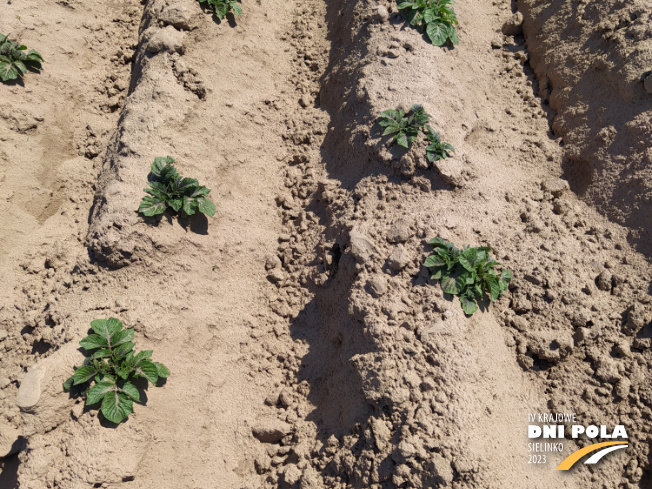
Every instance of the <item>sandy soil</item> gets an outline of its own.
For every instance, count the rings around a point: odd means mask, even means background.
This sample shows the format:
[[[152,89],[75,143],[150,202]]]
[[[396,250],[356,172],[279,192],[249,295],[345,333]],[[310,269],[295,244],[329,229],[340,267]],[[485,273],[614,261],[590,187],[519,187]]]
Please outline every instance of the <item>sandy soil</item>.
[[[645,81],[652,51],[647,34],[650,5],[591,1],[457,2],[460,46],[436,48],[406,24],[393,3],[307,0],[244,2],[242,17],[218,22],[194,0],[53,2],[29,1],[4,5],[0,28],[44,54],[44,71],[0,88],[0,279],[0,488],[169,488],[504,488],[648,488],[652,482],[650,443],[652,435],[652,273],[649,262],[649,188],[651,96]],[[147,402],[116,428],[60,387],[83,357],[77,348],[91,320],[112,315],[135,329],[137,347],[152,350],[173,372],[164,385],[146,390]],[[487,245],[515,277],[505,297],[468,318],[422,266],[432,236],[471,246]],[[579,464],[567,474],[554,470],[567,455],[598,440],[565,440],[562,453],[547,453],[547,464],[529,464],[528,414],[574,412],[581,424],[625,425],[630,445],[593,466]],[[180,171],[212,189],[216,217],[145,219],[136,212],[154,156],[173,155]],[[389,145],[376,122],[381,110],[423,103],[435,128],[456,148],[454,157],[431,165],[422,140],[405,153]],[[565,10],[582,21],[564,24]],[[621,83],[621,90],[604,90],[604,83]]]

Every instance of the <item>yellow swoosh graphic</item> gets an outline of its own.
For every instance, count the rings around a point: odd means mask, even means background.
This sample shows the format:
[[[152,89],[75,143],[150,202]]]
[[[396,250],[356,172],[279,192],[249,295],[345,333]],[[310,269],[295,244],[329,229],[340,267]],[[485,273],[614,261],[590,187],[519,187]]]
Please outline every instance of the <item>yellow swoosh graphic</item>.
[[[625,441],[615,441],[613,442],[604,442],[593,444],[576,451],[570,455],[558,466],[556,470],[568,470],[580,459],[587,454],[601,448],[616,445],[629,444]]]

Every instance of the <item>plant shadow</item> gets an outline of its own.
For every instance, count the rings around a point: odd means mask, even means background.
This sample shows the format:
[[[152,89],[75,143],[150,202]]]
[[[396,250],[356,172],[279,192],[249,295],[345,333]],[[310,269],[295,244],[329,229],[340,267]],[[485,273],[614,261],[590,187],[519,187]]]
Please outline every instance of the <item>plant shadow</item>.
[[[25,86],[24,81],[22,77],[19,77],[19,78],[12,80],[3,81],[2,83],[8,86],[16,86],[16,85],[20,86],[24,88]]]
[[[187,231],[190,230],[192,233],[200,235],[208,235],[208,219],[203,213],[198,212],[191,216],[179,216],[178,219],[179,224]]]

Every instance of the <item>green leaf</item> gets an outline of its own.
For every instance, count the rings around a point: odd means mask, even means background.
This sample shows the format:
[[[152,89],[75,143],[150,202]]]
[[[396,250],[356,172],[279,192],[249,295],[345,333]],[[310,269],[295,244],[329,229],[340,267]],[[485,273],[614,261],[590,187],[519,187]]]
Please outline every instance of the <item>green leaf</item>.
[[[170,373],[169,369],[163,364],[158,362],[153,362],[153,363],[157,369],[157,373],[159,378],[165,378],[169,377]]]
[[[434,255],[430,255],[426,260],[424,263],[424,266],[430,268],[438,267],[446,265],[446,263],[440,256]]]
[[[453,45],[457,45],[459,44],[459,40],[458,35],[454,26],[452,24],[448,29],[448,37]]]
[[[408,141],[407,135],[403,132],[400,132],[396,138],[396,141],[398,145],[407,149],[409,149],[410,145]]]
[[[423,19],[426,24],[428,24],[434,21],[438,17],[433,9],[429,8],[428,8],[424,10],[423,15]]]
[[[197,200],[193,198],[189,198],[185,195],[183,198],[183,209],[186,214],[190,216],[194,214],[198,206],[198,204]]]
[[[431,274],[431,279],[435,280],[439,280],[442,278],[443,274],[443,268],[439,268],[432,276]]]
[[[164,157],[156,157],[150,168],[152,174],[156,176],[156,177],[160,177],[163,169],[166,165],[166,158]]]
[[[110,421],[117,424],[121,422],[129,416],[133,411],[133,402],[127,395],[121,392],[117,392],[112,394],[104,396],[101,408],[101,411],[105,418]]]
[[[232,3],[232,8],[235,15],[240,16],[241,16],[242,11],[240,6],[234,3],[233,5]]]
[[[95,359],[106,358],[110,357],[112,355],[112,351],[108,349],[102,349],[95,351],[91,356],[91,358]]]
[[[466,285],[466,280],[468,275],[465,273],[456,273],[442,279],[442,288],[444,292],[452,295],[456,295],[460,294]]]
[[[110,348],[112,347],[111,340],[112,336],[116,334],[122,327],[122,323],[115,318],[110,318],[107,320],[95,320],[91,322],[91,327],[95,333],[101,337],[106,343],[102,346]]]
[[[106,339],[98,334],[91,334],[79,342],[82,347],[87,350],[92,350],[98,348],[108,348],[109,345]]]
[[[479,281],[478,283],[476,283],[472,289],[473,294],[477,300],[482,300],[483,296],[483,289],[482,285]]]
[[[489,276],[484,279],[487,289],[488,287],[490,297],[492,302],[495,302],[498,298],[500,296],[501,290],[498,279],[494,277]]]
[[[411,26],[415,26],[419,24],[423,18],[423,14],[417,10],[415,9],[411,9],[413,10],[408,11],[407,16],[408,21]]]
[[[16,59],[15,59],[13,64],[23,73],[21,74],[25,74],[27,73],[27,69],[25,65],[22,60]]]
[[[508,269],[503,270],[503,271],[500,276],[500,280],[502,280],[507,283],[508,283],[513,279],[512,272]]]
[[[106,394],[109,393],[113,394],[117,387],[113,381],[102,381],[97,383],[87,391],[86,405],[90,406],[96,404],[101,401]]]
[[[125,365],[125,366],[117,370],[116,372],[119,377],[125,380],[127,380],[132,371],[133,371],[133,367],[130,365]]]
[[[166,202],[156,198],[147,196],[142,199],[142,200],[138,210],[139,212],[148,217],[156,215],[161,214],[166,210],[167,206]]]
[[[19,71],[18,70],[11,61],[2,59],[6,57],[2,56],[0,59],[0,78],[3,81],[7,81],[17,79],[19,75]]]
[[[436,237],[428,241],[428,244],[437,247],[437,246],[441,246],[447,248],[452,244],[440,237]]]
[[[137,388],[130,382],[126,382],[119,386],[120,391],[125,393],[129,397],[136,402],[140,402],[140,394]]]
[[[94,332],[99,335],[103,337],[108,339],[114,334],[121,329],[122,324],[114,318],[110,318],[115,320],[109,323],[110,319],[100,319],[91,321],[90,325]]]
[[[156,181],[151,181],[153,182],[148,182],[148,185],[153,189],[159,192],[157,193],[163,195],[167,192],[167,187],[164,183]],[[149,189],[145,189],[146,193]]]
[[[167,204],[176,212],[178,212],[181,208],[183,203],[182,199],[172,199],[167,202]]]
[[[211,190],[203,186],[196,186],[196,187],[187,190],[189,191],[185,194],[189,197],[195,198],[203,196],[207,196],[211,191]]]
[[[149,194],[153,197],[154,201],[159,201],[164,202],[166,199],[166,192],[156,188],[147,188],[143,190]],[[142,206],[142,201],[141,204]]]
[[[87,365],[88,366],[83,366],[76,370],[73,376],[74,381],[72,385],[77,385],[86,382],[91,379],[96,375],[97,371],[93,366]]]
[[[424,107],[419,104],[416,104],[411,107],[409,122],[410,127],[415,134],[418,134],[418,129],[423,127],[427,123],[431,116],[425,112]]]
[[[400,132],[400,127],[397,125],[391,125],[387,127],[382,134],[383,136],[395,134],[399,132]]]
[[[160,177],[163,182],[167,184],[181,178],[180,177],[175,167],[166,160],[166,164],[160,171]]]
[[[134,369],[135,375],[137,377],[144,377],[148,379],[152,384],[156,384],[158,380],[158,369],[151,361],[145,360],[142,364]]]
[[[465,313],[470,316],[478,310],[478,306],[473,298],[470,298],[465,295],[461,295],[460,300],[462,307]]]
[[[459,258],[459,262],[466,270],[471,271],[475,270],[476,261],[478,250],[477,248],[469,248],[461,254]]]
[[[112,347],[116,347],[125,343],[132,341],[134,338],[134,329],[124,329],[117,332],[111,336],[111,343]]]
[[[441,46],[445,44],[448,38],[449,32],[447,26],[442,23],[434,22],[427,25],[426,32],[431,41],[433,45],[437,46]]]
[[[120,345],[114,350],[113,355],[114,358],[121,360],[127,355],[129,354],[135,345],[133,342],[127,342]]]
[[[181,180],[179,185],[179,189],[182,190],[188,189],[190,187],[194,188],[199,186],[199,184],[197,180],[193,178],[188,178],[186,177]]]
[[[397,111],[395,110],[390,109],[382,112],[381,113],[381,117],[387,118],[390,119],[397,120],[399,119],[399,115]]]
[[[43,57],[36,51],[32,49],[32,50],[29,51],[25,57],[25,61],[27,61],[33,63],[39,67],[40,69],[40,63],[44,61]]]
[[[142,361],[152,356],[153,352],[152,350],[144,350],[135,355],[133,359],[133,365],[137,365]]]
[[[197,200],[198,206],[198,210],[204,214],[213,217],[216,211],[215,205],[210,201],[204,197],[199,197]]]
[[[409,8],[411,8],[413,4],[413,2],[407,1],[403,1],[405,2],[398,3],[397,7],[399,10],[403,10]]]
[[[74,375],[70,377],[63,383],[64,392],[65,391],[70,391],[73,385],[74,379]]]

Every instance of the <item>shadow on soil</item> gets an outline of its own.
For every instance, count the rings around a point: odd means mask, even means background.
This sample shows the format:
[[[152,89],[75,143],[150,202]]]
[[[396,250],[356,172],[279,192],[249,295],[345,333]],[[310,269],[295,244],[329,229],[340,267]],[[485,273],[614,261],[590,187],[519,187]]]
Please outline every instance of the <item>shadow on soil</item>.
[[[20,462],[17,454],[3,458],[0,467],[0,487],[4,489],[14,489],[18,488],[18,477],[17,475],[20,464]]]

